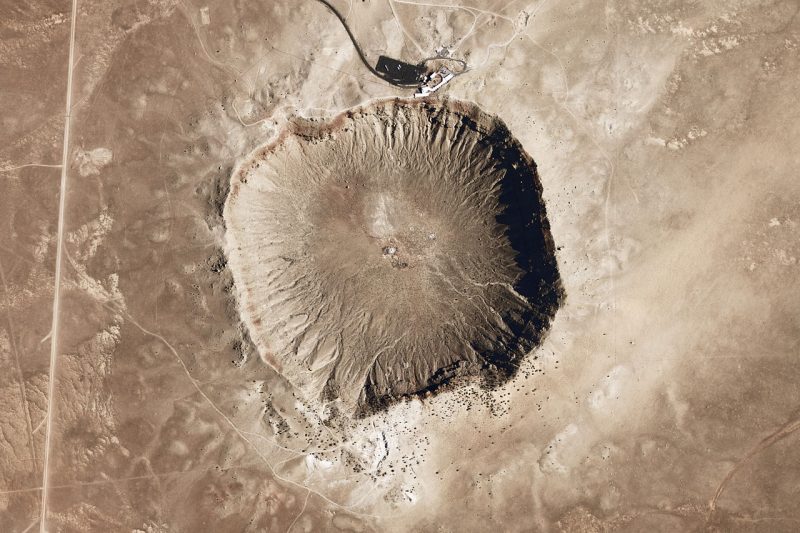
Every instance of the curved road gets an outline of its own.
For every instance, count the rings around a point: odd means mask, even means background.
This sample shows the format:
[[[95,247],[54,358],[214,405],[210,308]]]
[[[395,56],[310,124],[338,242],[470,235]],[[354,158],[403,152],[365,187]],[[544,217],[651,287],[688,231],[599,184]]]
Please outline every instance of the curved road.
[[[347,23],[343,15],[327,0],[316,0],[322,4],[337,17],[347,33],[360,59],[366,68],[376,76],[388,83],[397,87],[410,88],[416,88],[418,83],[409,84],[398,82],[387,77],[382,73],[374,68],[368,60]]]

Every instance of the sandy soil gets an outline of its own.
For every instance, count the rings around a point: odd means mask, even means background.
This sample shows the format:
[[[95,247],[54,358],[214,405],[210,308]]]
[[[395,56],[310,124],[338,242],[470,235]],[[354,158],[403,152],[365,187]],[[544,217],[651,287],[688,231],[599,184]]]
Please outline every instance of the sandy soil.
[[[543,344],[525,359],[521,373],[494,391],[474,383],[431,398],[401,403],[377,416],[359,420],[308,403],[262,358],[239,314],[235,283],[225,253],[227,228],[222,213],[233,171],[256,148],[272,141],[292,117],[322,119],[377,99],[410,96],[364,69],[342,27],[319,2],[45,1],[0,3],[0,281],[0,531],[795,531],[798,527],[799,350],[800,160],[795,142],[800,135],[800,5],[795,1],[632,2],[335,0],[369,58],[387,55],[414,63],[445,50],[468,66],[440,95],[474,103],[502,120],[536,162],[566,298]]]

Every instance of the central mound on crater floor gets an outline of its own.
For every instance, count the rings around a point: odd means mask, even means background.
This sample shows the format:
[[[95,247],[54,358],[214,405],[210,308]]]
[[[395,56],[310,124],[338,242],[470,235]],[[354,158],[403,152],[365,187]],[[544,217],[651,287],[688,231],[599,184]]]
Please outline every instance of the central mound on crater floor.
[[[397,399],[436,390],[470,376],[489,377],[493,384],[513,376],[521,359],[542,341],[563,295],[535,164],[501,121],[464,102],[384,100],[348,111],[327,122],[296,121],[274,143],[253,152],[233,176],[224,212],[227,229],[226,251],[237,290],[240,312],[263,359],[312,400],[337,401],[346,413],[369,414]]]

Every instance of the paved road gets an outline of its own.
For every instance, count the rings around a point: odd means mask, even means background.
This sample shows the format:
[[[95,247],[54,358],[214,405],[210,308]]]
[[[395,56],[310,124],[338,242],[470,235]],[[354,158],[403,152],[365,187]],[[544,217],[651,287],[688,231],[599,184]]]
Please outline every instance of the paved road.
[[[316,0],[325,6],[338,18],[348,35],[360,59],[366,68],[376,76],[388,83],[397,87],[410,88],[416,88],[419,83],[404,83],[393,80],[379,71],[370,63],[348,25],[344,17],[331,3],[326,0]]]

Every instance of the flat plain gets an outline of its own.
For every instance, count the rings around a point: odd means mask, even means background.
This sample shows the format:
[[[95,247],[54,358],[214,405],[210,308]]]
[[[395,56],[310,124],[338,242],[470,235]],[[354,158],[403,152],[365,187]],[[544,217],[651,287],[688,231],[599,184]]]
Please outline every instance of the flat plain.
[[[490,386],[475,379],[433,394],[406,397],[371,416],[352,417],[301,393],[253,338],[228,258],[230,235],[224,209],[237,168],[300,119],[317,125],[370,102],[412,97],[413,89],[392,86],[365,68],[340,22],[318,0],[212,2],[203,0],[0,1],[0,532],[387,531],[796,531],[800,525],[800,358],[800,150],[800,4],[797,0],[593,1],[535,0],[333,0],[369,61],[383,55],[414,63],[439,55],[463,61],[466,68],[430,100],[469,103],[501,121],[535,162],[564,297],[540,344],[522,360],[512,378]]]

